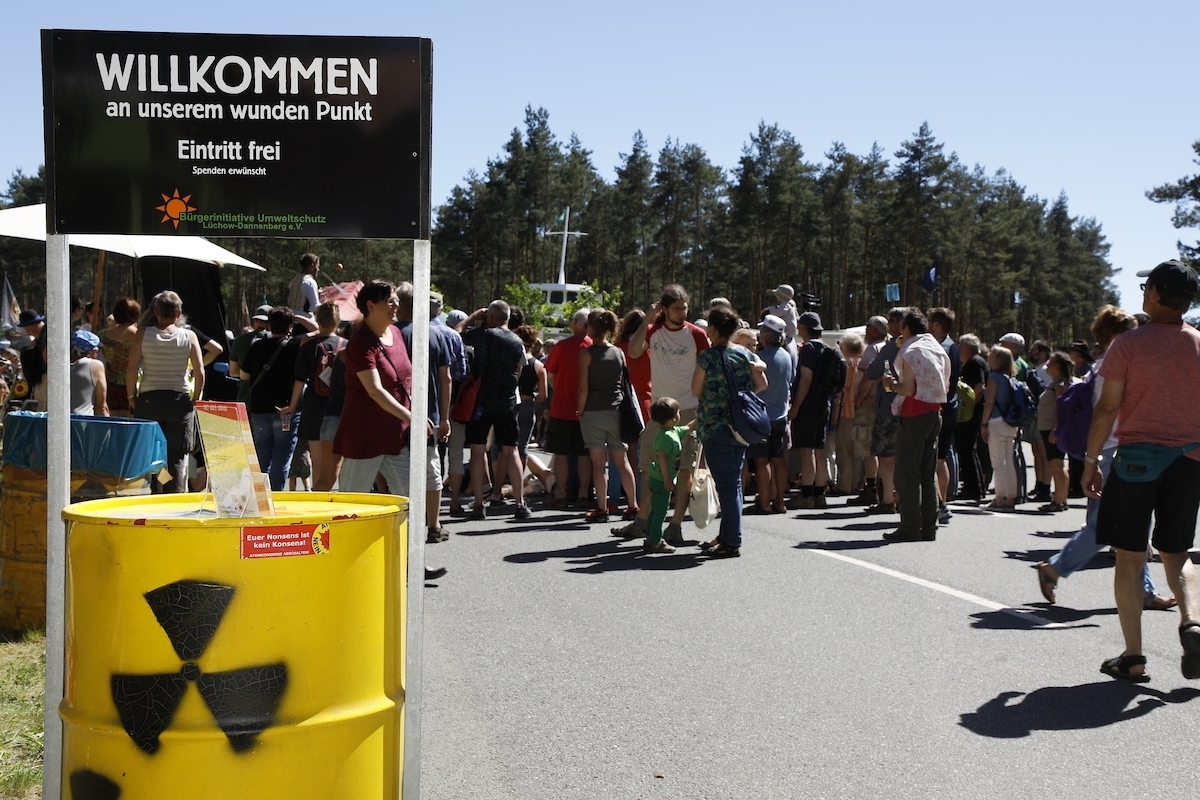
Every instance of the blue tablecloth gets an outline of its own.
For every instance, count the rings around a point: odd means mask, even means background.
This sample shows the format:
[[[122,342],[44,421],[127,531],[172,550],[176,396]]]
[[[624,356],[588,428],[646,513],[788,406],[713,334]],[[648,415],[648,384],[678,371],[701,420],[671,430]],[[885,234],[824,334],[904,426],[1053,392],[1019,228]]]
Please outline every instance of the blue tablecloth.
[[[166,441],[157,422],[128,418],[71,415],[71,469],[110,475],[124,479],[131,479],[157,472],[166,465]],[[43,412],[13,411],[5,416],[3,444],[3,463],[30,469],[45,470],[47,465],[47,414]]]

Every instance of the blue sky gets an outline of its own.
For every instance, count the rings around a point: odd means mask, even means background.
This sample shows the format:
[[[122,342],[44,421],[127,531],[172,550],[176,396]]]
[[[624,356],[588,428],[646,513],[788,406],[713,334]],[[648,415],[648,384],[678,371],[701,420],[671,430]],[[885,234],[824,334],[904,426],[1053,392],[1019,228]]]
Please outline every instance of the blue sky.
[[[1128,4],[1067,0],[984,4],[940,1],[811,3],[744,0],[739,3],[610,0],[604,3],[462,2],[255,1],[155,4],[125,0],[30,2],[2,0],[7,57],[0,81],[5,120],[0,127],[0,179],[20,168],[31,172],[43,161],[39,28],[65,28],[249,33],[424,36],[434,43],[433,202],[438,205],[471,168],[482,169],[521,122],[526,104],[548,109],[553,130],[563,140],[576,132],[606,179],[640,128],[655,153],[669,137],[703,146],[714,163],[730,169],[761,119],[793,132],[813,162],[836,140],[862,154],[876,141],[890,154],[926,120],[939,140],[968,164],[1006,170],[1030,192],[1052,199],[1065,189],[1073,214],[1099,218],[1112,246],[1111,258],[1125,302],[1141,303],[1134,272],[1176,255],[1176,240],[1196,241],[1200,232],[1173,229],[1170,208],[1146,201],[1145,190],[1196,172],[1190,144],[1200,137],[1200,114],[1190,42],[1200,25],[1200,3],[1171,1]]]

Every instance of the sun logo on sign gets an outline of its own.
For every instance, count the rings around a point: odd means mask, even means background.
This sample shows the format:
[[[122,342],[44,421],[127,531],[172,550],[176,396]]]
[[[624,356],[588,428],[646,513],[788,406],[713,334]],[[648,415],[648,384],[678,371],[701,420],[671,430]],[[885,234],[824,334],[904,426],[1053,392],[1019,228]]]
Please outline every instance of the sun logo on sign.
[[[181,197],[177,188],[171,196],[162,193],[163,204],[154,208],[164,213],[161,223],[172,222],[175,229],[178,229],[181,213],[197,211],[197,209],[189,205],[191,194]]]

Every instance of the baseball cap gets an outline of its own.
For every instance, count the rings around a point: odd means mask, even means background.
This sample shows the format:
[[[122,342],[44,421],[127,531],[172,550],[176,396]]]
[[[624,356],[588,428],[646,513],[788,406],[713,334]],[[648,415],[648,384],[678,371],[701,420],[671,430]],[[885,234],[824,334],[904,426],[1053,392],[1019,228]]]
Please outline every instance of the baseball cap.
[[[787,284],[780,284],[774,291],[774,295],[779,303],[783,303],[792,299],[795,293],[793,287]]]
[[[1025,339],[1021,334],[1013,332],[1009,332],[1000,337],[999,342],[1002,344],[1011,344],[1023,350],[1025,346]]]
[[[269,321],[269,315],[273,307],[269,304],[259,305],[252,317],[253,320],[265,321]]]
[[[447,326],[452,327],[456,327],[458,324],[467,319],[467,314],[460,309],[453,309],[448,314],[446,322]]]
[[[786,327],[785,321],[781,318],[775,315],[767,315],[762,321],[760,327],[767,329],[781,335],[785,333]]]
[[[820,318],[817,313],[809,311],[801,314],[798,320],[798,324],[807,328],[810,332],[819,333],[823,331]]]
[[[1138,277],[1148,278],[1150,282],[1165,295],[1183,295],[1194,299],[1198,290],[1198,284],[1197,273],[1189,266],[1176,258],[1162,263],[1150,270],[1144,270],[1136,273]]]

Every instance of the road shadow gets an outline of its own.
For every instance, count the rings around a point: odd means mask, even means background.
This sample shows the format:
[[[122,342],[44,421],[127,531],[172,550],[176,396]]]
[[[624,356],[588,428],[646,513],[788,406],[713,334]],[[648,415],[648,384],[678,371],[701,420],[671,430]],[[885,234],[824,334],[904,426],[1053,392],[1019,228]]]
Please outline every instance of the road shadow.
[[[980,706],[977,711],[960,715],[960,725],[978,735],[993,738],[1024,738],[1037,730],[1058,731],[1095,729],[1142,717],[1163,706],[1190,702],[1200,695],[1200,689],[1186,687],[1163,692],[1142,685],[1113,680],[1066,687],[1047,687],[1025,694],[1015,691],[1004,692]]]
[[[1043,550],[1039,549],[1026,551],[1016,550],[1008,550],[1002,551],[1006,559],[1024,562],[1034,565],[1047,560],[1060,550]],[[1112,568],[1116,561],[1103,553],[1099,553],[1077,571]]]
[[[1065,531],[1036,531],[1031,534],[1036,537],[1043,538],[1070,539],[1080,530],[1076,528]]]
[[[488,536],[509,533],[517,530],[560,531],[587,531],[590,527],[588,523],[578,519],[549,524],[545,517],[534,517],[528,519],[520,520],[510,517],[498,517],[494,519],[482,520],[466,520],[469,522],[490,523],[489,527],[469,530],[462,530],[456,529],[452,532],[457,536]]]
[[[698,551],[678,548],[674,554],[647,555],[642,553],[640,540],[636,540],[632,547],[624,540],[614,538],[606,541],[584,543],[573,547],[551,550],[509,554],[504,557],[504,561],[516,564],[542,563],[554,559],[560,559],[570,566],[566,571],[572,573],[593,575],[607,572],[632,570],[657,571],[686,569],[699,566],[706,560]]]
[[[854,523],[838,526],[830,526],[829,530],[856,531],[866,531],[870,532],[894,529],[898,526],[898,519],[879,519],[879,521]]]
[[[1084,621],[1097,616],[1114,616],[1117,612],[1115,608],[1080,610],[1044,603],[1028,604],[1031,609],[1036,609],[1037,616],[1011,613],[1011,611],[992,611],[978,612],[971,615],[971,627],[976,629],[993,630],[1054,630],[1059,628],[1047,628],[1045,621],[1067,628],[1099,627],[1098,623],[1089,623]]]
[[[875,540],[836,540],[832,541],[822,540],[813,540],[796,543],[795,549],[811,549],[841,551],[846,550],[860,550],[873,549],[886,546],[892,543],[882,539]]]

